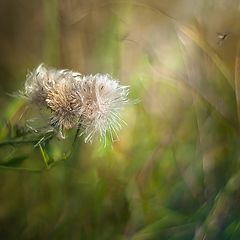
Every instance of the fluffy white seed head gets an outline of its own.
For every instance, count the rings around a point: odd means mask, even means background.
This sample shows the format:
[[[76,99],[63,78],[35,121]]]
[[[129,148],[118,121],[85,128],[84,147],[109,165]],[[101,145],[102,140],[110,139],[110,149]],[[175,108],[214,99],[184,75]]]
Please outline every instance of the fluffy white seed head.
[[[29,101],[39,105],[46,105],[46,100],[48,93],[48,91],[52,89],[55,85],[61,81],[65,80],[66,81],[70,81],[74,78],[75,79],[79,79],[81,76],[81,74],[67,70],[60,70],[52,68],[47,68],[42,64],[38,66],[38,67],[28,74],[26,79],[24,92],[23,93],[24,96],[28,98]]]
[[[60,134],[64,139],[64,129],[70,129],[78,126],[79,118],[79,110],[81,107],[81,102],[78,96],[74,82],[75,80],[70,81],[63,79],[51,87],[47,92],[47,97],[46,99],[47,107],[51,109],[52,113],[51,121],[51,125],[60,130]]]
[[[81,98],[82,106],[80,112],[80,120],[81,126],[83,130],[82,134],[85,134],[85,142],[92,142],[95,137],[99,135],[101,139],[105,139],[108,130],[113,140],[113,135],[117,136],[117,131],[121,128],[123,121],[120,117],[120,111],[123,106],[128,102],[128,87],[120,85],[118,81],[112,79],[110,75],[97,74],[93,76],[92,75],[84,77],[79,83],[79,87],[78,90],[80,94]]]
[[[28,100],[34,103],[45,105],[45,101],[47,94],[47,93],[46,89],[49,83],[50,83],[48,77],[48,72],[46,68],[41,64],[34,70],[27,75],[25,85],[25,89],[23,94],[28,98]]]
[[[87,76],[83,76],[79,73],[68,70],[60,70],[47,68],[41,64],[41,65],[28,75],[25,85],[24,95],[32,102],[45,107],[51,110],[50,125],[59,131],[60,135],[64,138],[64,129],[80,128],[82,132],[81,133],[85,138],[85,142],[91,142],[99,136],[101,139],[105,139],[109,131],[112,141],[124,122],[120,116],[120,111],[125,104],[128,103],[128,97],[129,87],[121,85],[109,75],[99,74]]]

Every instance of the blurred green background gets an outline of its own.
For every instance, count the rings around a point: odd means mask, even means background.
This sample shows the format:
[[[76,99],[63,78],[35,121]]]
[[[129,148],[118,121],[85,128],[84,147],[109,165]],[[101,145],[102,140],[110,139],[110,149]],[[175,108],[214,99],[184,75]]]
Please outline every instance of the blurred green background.
[[[240,0],[118,0],[0,0],[0,7],[0,125],[0,239],[58,239],[137,240],[240,239],[240,60]],[[78,139],[73,149],[74,131],[70,132],[66,140],[52,139],[42,150],[30,143],[2,144],[13,140],[24,139],[28,136],[24,123],[28,116],[22,117],[24,100],[10,95],[23,88],[27,72],[43,62],[47,65],[59,68],[68,68],[85,74],[110,73],[123,84],[131,86],[131,99],[140,99],[138,104],[128,106],[123,113],[123,118],[128,124],[119,134],[120,141],[103,147],[100,143],[85,144],[82,138]],[[73,148],[72,156],[66,160],[67,153]],[[47,167],[43,160],[53,163]]]

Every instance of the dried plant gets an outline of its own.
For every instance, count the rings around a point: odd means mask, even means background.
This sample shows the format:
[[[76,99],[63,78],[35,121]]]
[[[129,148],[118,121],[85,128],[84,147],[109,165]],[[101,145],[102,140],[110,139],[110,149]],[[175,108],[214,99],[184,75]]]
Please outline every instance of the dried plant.
[[[66,137],[64,133],[66,129],[80,128],[82,134],[85,138],[85,142],[91,142],[99,136],[101,140],[105,139],[108,131],[113,141],[117,133],[125,122],[120,118],[120,112],[123,106],[129,102],[128,97],[129,87],[120,85],[118,81],[114,79],[108,74],[100,74],[85,76],[83,76],[79,73],[68,70],[60,70],[51,68],[47,68],[42,64],[32,72],[28,74],[23,94],[29,101],[29,103],[37,104],[39,106],[51,109],[50,126],[57,130],[62,138]]]

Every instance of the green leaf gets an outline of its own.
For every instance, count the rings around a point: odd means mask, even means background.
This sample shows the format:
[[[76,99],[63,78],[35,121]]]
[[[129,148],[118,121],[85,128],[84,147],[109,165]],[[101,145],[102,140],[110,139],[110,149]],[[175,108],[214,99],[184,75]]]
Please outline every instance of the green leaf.
[[[41,144],[37,145],[39,146],[40,150],[42,156],[47,169],[50,169],[50,166],[53,161],[54,160],[51,160],[48,154],[45,150]]]
[[[10,159],[1,163],[0,162],[0,166],[16,166],[21,164],[27,157],[28,156],[19,156],[11,158]]]

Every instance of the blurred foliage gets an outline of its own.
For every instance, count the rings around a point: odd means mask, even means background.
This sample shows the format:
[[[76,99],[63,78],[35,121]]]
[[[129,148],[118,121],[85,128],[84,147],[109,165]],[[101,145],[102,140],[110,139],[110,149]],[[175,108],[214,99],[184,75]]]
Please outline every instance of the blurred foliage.
[[[240,5],[238,0],[175,0],[171,1],[161,0],[90,0],[34,0],[30,1],[2,0],[0,4],[0,44],[1,48],[0,69],[0,157],[0,239],[120,239],[147,240],[169,239],[173,240],[202,239],[240,239],[240,141],[239,137],[240,111]],[[44,138],[42,134],[32,136],[25,122],[39,111],[31,108],[31,114],[27,112],[23,100],[11,95],[23,87],[26,73],[42,62],[60,68],[69,68],[87,74],[100,72],[112,74],[124,84],[131,86],[131,98],[142,100],[138,104],[130,106],[123,114],[128,125],[120,132],[120,141],[113,143],[108,142],[106,148],[98,143],[91,145],[85,144],[81,138],[75,139],[75,131],[69,132],[67,140],[62,141],[50,134]]]

